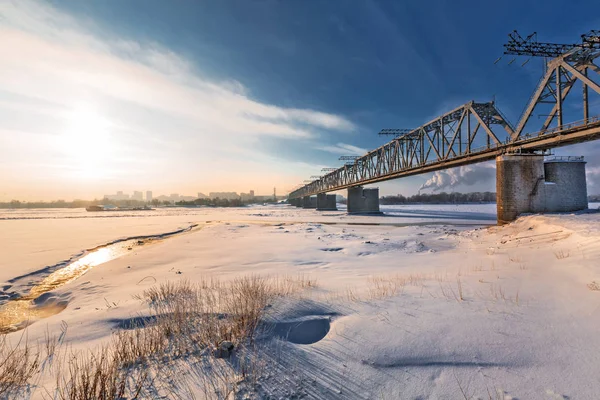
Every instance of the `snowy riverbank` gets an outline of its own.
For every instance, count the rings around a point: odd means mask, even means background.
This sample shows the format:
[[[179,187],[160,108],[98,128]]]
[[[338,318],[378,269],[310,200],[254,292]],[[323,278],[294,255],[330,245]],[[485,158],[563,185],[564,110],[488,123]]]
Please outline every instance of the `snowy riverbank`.
[[[29,341],[42,340],[47,330],[54,333],[64,331],[73,351],[89,349],[106,342],[124,322],[148,311],[134,296],[160,282],[217,278],[225,281],[244,275],[309,277],[317,286],[274,303],[267,316],[277,328],[263,339],[268,360],[256,392],[280,397],[367,399],[426,398],[577,399],[597,398],[600,379],[598,320],[600,316],[600,214],[526,216],[507,226],[495,227],[495,205],[469,206],[385,206],[386,217],[348,216],[341,212],[322,213],[285,206],[261,206],[239,209],[174,210],[167,213],[140,217],[90,218],[86,215],[37,211],[37,219],[0,219],[3,253],[0,259],[0,283],[5,294],[23,295],[49,274],[44,268],[80,254],[84,250],[125,237],[154,235],[197,224],[191,231],[130,248],[124,255],[90,269],[84,275],[46,294],[43,300],[66,306],[59,312],[35,322],[26,330]],[[53,382],[43,376],[38,385],[49,387]],[[7,335],[15,343],[23,331]],[[36,389],[31,397],[40,398],[45,391]]]

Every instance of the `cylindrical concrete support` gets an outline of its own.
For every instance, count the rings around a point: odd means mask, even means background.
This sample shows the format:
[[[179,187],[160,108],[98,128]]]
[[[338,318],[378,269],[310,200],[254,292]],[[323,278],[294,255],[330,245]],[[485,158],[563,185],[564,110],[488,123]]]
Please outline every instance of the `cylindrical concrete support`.
[[[299,208],[303,207],[303,199],[301,198],[296,198],[295,201],[295,206]]]
[[[496,182],[497,198],[497,212],[498,224],[504,224],[515,220],[520,214],[527,213],[550,212],[567,212],[587,209],[587,193],[585,171],[585,163],[582,158],[558,157],[544,161],[543,155],[511,154],[496,157],[496,166],[497,178]]]
[[[558,157],[555,159],[546,160],[544,166],[546,185],[546,209],[555,212],[564,212],[588,209],[587,190],[585,168],[585,163],[582,158],[562,158]]]
[[[498,224],[504,224],[515,220],[519,214],[530,212],[541,207],[538,203],[543,196],[540,196],[541,188],[543,191],[544,179],[543,156],[539,155],[516,155],[501,155],[496,158],[496,182],[497,204],[497,216]]]
[[[361,186],[348,188],[347,209],[348,213],[357,213],[380,214],[379,201],[379,192],[378,188],[372,188],[366,189]]]
[[[312,196],[304,196],[303,199],[302,207],[304,208],[311,209],[316,209],[317,207],[317,201],[316,197]]]
[[[318,194],[317,195],[317,210],[322,211],[332,211],[337,210],[336,201],[336,195],[333,194],[331,195],[324,193],[320,193]]]

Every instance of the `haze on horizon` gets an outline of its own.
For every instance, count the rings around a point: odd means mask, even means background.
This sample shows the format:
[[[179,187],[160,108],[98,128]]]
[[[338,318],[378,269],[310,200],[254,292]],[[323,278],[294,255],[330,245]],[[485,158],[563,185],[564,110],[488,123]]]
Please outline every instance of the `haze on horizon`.
[[[450,6],[430,11],[426,5],[405,5],[395,2],[366,1],[349,10],[322,3],[233,2],[202,2],[174,7],[159,1],[97,2],[19,0],[0,3],[0,122],[0,201],[20,200],[91,199],[121,190],[125,192],[152,190],[156,194],[232,191],[270,194],[275,186],[281,195],[326,167],[340,166],[339,155],[360,155],[388,140],[375,135],[383,127],[416,127],[443,112],[472,99],[489,100],[493,95],[510,120],[515,122],[541,73],[540,64],[519,68],[492,65],[508,32],[515,28],[543,32],[548,40],[577,37],[586,28],[600,24],[582,14],[556,32],[554,19],[530,21],[537,8],[525,6],[520,17],[500,18],[511,14],[510,5],[503,5],[494,21],[484,21],[485,6],[473,5],[464,17]],[[494,168],[492,163],[434,175],[433,182],[448,182],[448,190],[494,191]],[[595,142],[560,151],[587,157],[590,194],[600,192],[600,157],[595,155],[600,145]],[[412,194],[432,179],[430,174],[379,184],[382,194]],[[417,25],[418,16],[427,13],[431,22],[426,29]],[[448,26],[449,14],[456,14],[456,26]]]

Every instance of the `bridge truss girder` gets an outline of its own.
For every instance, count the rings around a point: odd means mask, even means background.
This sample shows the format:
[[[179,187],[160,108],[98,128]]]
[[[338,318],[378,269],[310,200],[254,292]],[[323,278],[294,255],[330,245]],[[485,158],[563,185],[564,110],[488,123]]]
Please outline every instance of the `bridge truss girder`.
[[[600,138],[600,118],[589,116],[588,92],[590,88],[600,95],[600,85],[589,77],[591,73],[594,77],[600,75],[600,68],[593,61],[600,56],[600,50],[587,48],[576,48],[548,62],[546,71],[515,128],[505,119],[493,103],[476,103],[472,101],[441,116],[424,125],[396,138],[382,146],[326,174],[289,194],[290,199],[326,192],[454,167],[494,159],[496,155],[506,152],[542,150],[564,145]],[[577,80],[582,82],[583,121],[563,125],[563,104]],[[552,108],[538,133],[524,134],[524,128],[534,112],[542,104],[551,104]],[[474,144],[483,140],[484,144],[475,148]],[[556,128],[549,127],[556,119]],[[492,129],[499,126],[504,129]]]
[[[540,131],[546,131],[554,120],[558,126],[563,126],[563,104],[577,80],[582,83],[582,105],[584,122],[589,121],[589,88],[600,95],[600,85],[590,78],[590,74],[600,76],[600,68],[593,61],[600,56],[600,51],[584,49],[576,49],[550,61],[547,65],[546,71],[523,113],[518,124],[511,138],[515,141],[520,139],[527,124],[537,108],[542,104],[551,104],[552,108],[546,119],[542,125]]]
[[[435,119],[424,125],[396,138],[384,145],[325,175],[290,194],[290,198],[301,197],[318,193],[337,190],[344,187],[359,185],[362,181],[376,179],[402,170],[420,167],[437,162],[443,162],[458,156],[470,154],[477,139],[485,141],[484,149],[489,149],[497,147],[513,134],[513,129],[496,108],[493,102],[485,103],[476,103],[472,101]],[[504,134],[499,138],[492,128],[494,125],[502,127]]]

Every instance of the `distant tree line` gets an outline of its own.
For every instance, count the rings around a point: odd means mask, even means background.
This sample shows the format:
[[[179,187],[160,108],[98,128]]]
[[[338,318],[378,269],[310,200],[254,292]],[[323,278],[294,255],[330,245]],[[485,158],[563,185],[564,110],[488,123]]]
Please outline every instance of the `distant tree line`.
[[[42,201],[24,202],[26,201],[13,200],[9,202],[0,202],[0,208],[26,208],[30,209],[37,208],[84,208],[93,205],[109,205],[119,207],[142,207],[148,204],[147,202],[135,200],[119,200],[97,199],[92,200],[74,200],[72,201],[58,200],[46,202]],[[157,200],[151,203],[156,206],[164,203]],[[167,204],[172,204],[169,202],[163,202]]]
[[[492,192],[477,192],[465,193],[453,192],[449,193],[445,192],[440,192],[438,193],[426,193],[413,195],[408,197],[398,194],[399,195],[384,196],[380,198],[380,204],[388,205],[420,203],[442,204],[483,203],[496,203],[496,193]]]
[[[176,205],[181,206],[200,206],[223,207],[240,207],[246,205],[239,199],[221,199],[217,197],[213,199],[207,198],[199,198],[195,200],[191,201],[180,201],[175,203]]]

